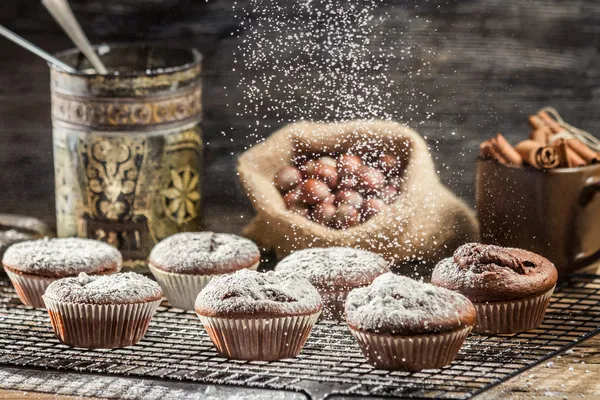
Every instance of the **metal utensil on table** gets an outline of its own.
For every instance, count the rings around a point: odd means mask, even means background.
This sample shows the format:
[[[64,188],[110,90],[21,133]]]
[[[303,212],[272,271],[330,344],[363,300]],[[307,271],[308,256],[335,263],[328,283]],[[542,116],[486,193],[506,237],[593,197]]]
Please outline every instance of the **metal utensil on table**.
[[[68,0],[42,0],[42,3],[48,10],[57,22],[71,39],[79,50],[82,52],[99,74],[107,74],[108,71],[103,62],[102,62],[90,43],[73,13],[67,1]]]
[[[1,25],[0,26],[0,35],[8,39],[27,50],[45,60],[51,64],[56,66],[68,73],[75,73],[78,71],[71,67],[27,40],[13,32]]]

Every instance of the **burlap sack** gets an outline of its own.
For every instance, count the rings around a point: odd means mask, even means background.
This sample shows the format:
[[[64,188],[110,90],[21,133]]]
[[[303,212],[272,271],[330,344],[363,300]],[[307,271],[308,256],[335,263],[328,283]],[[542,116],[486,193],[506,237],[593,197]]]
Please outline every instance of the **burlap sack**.
[[[345,123],[319,123],[301,122],[289,125],[277,131],[262,143],[254,146],[239,157],[238,170],[241,181],[256,211],[257,215],[245,229],[243,234],[268,250],[274,250],[279,258],[295,250],[310,247],[349,246],[373,251],[393,262],[418,259],[435,261],[451,253],[464,242],[477,240],[479,236],[478,224],[472,211],[441,184],[425,142],[415,131],[398,123],[383,121],[356,121]],[[406,162],[405,181],[398,199],[388,209],[364,223],[344,230],[338,230],[327,227],[286,210],[282,197],[273,184],[274,177],[279,168],[290,163],[291,158],[302,154],[342,153],[350,150],[355,153],[379,151],[391,152]]]

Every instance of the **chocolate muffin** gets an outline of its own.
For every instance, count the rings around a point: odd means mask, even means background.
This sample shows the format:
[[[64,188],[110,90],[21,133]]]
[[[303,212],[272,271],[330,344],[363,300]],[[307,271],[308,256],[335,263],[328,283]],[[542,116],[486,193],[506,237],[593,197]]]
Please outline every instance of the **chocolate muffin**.
[[[207,283],[216,276],[232,273],[241,269],[257,269],[260,259],[260,252],[257,246],[251,241],[236,235],[210,232],[198,232],[196,233],[181,233],[170,236],[157,244],[151,252],[149,258],[149,268],[163,289],[170,304],[174,307],[186,310],[193,310],[195,300],[198,294]]]
[[[383,369],[416,371],[422,369],[439,368],[452,362],[476,321],[476,312],[470,301],[458,293],[390,273],[387,273],[376,278],[370,286],[355,289],[350,292],[346,301],[346,309],[347,321],[365,356],[370,364]]]
[[[136,343],[145,335],[153,315],[160,304],[163,296],[160,286],[155,282],[139,274],[130,272],[104,276],[90,276],[84,273],[76,277],[59,279],[49,285],[43,297],[54,331],[61,342],[74,347],[93,348],[115,348],[129,346]]]
[[[279,262],[276,267],[275,271],[290,271],[305,277],[317,289],[323,300],[323,312],[322,317],[326,319],[344,320],[344,306],[347,295],[353,289],[371,284],[376,277],[390,271],[387,261],[377,254],[368,251],[350,248],[338,247],[313,248],[296,251]]]
[[[2,263],[19,297],[24,304],[39,308],[44,308],[42,296],[49,284],[60,278],[75,276],[83,272],[89,274],[111,274],[121,271],[122,257],[117,249],[105,243],[93,240],[77,238],[60,238],[58,239],[42,239],[27,241],[15,244],[9,247],[3,256]]]
[[[0,214],[0,260],[3,255],[5,250],[12,245],[20,242],[52,236],[52,231],[45,223],[35,218],[21,215],[9,214]]]
[[[244,269],[230,275],[224,275],[211,280],[198,296],[195,305],[196,312],[218,352],[228,358],[247,360],[261,360],[266,361],[294,357],[300,352],[322,310],[322,301],[316,289],[304,278],[295,274],[280,272],[272,272],[262,273]]]
[[[537,328],[541,323],[558,278],[557,270],[550,261],[539,255],[525,250],[473,243],[469,243],[458,248],[452,257],[441,261],[433,271],[432,281],[434,285],[459,292],[471,300],[477,311],[477,324],[474,331],[484,333],[514,333]]]

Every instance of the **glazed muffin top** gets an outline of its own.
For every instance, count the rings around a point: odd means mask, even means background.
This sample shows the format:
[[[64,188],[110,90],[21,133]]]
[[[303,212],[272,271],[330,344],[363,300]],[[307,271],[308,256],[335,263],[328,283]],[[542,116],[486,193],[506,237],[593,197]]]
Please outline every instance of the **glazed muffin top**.
[[[4,266],[14,272],[52,278],[58,278],[77,275],[82,272],[90,274],[101,274],[117,272],[121,270],[122,258],[121,253],[114,247],[100,241],[78,238],[65,238],[49,239],[45,238],[18,243],[11,246],[6,250],[2,260]]]
[[[458,248],[452,257],[441,261],[435,268],[432,275],[432,284],[460,292],[474,302],[491,302],[516,300],[544,293],[555,286],[558,276],[555,266],[546,258],[526,250],[474,243],[469,243]]]
[[[318,312],[322,307],[321,297],[314,287],[304,278],[296,274],[283,272],[271,272],[262,273],[246,269],[244,269],[232,274],[213,278],[197,297],[195,304],[195,310],[200,316],[215,317],[245,317],[250,318],[292,316],[312,314]]]
[[[464,296],[458,293],[391,273],[387,273],[376,278],[370,286],[355,289],[350,292],[346,301],[346,314],[348,323],[353,329],[374,333],[408,335],[445,332],[474,325],[476,321],[476,312],[472,303]]]
[[[173,235],[159,242],[150,253],[149,262],[153,267],[169,272],[184,274],[195,274],[208,275],[228,273],[253,266],[260,261],[260,252],[257,246],[251,241],[236,235],[210,232],[185,232]]]
[[[326,290],[346,289],[368,285],[378,276],[390,271],[388,263],[380,256],[368,251],[350,248],[338,247],[314,248],[299,250],[286,257],[276,265],[275,270],[295,272],[305,277],[318,289]]]
[[[163,296],[160,286],[152,280],[140,274],[130,272],[108,275],[96,275],[90,276],[82,272],[78,277],[70,277],[56,280],[49,285],[44,294],[43,298],[55,301],[82,304],[94,304],[98,305],[143,303],[160,300]]]

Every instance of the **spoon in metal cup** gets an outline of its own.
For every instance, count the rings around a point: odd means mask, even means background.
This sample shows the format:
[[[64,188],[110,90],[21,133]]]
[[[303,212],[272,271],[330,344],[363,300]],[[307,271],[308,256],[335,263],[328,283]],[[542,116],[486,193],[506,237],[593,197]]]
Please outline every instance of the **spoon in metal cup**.
[[[0,35],[10,40],[15,43],[34,54],[40,57],[46,61],[57,66],[61,69],[67,72],[71,73],[75,73],[78,71],[40,48],[32,43],[1,25],[0,26]]]
[[[96,71],[100,74],[107,74],[108,70],[95,51],[73,13],[67,1],[68,0],[42,0],[42,3],[47,9],[56,21],[63,29],[76,46],[85,56],[90,62]]]

